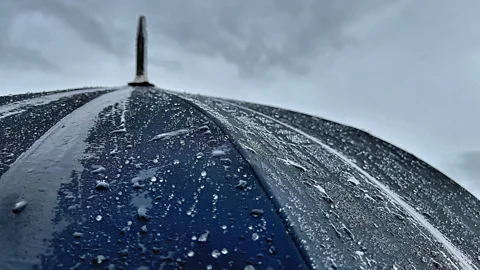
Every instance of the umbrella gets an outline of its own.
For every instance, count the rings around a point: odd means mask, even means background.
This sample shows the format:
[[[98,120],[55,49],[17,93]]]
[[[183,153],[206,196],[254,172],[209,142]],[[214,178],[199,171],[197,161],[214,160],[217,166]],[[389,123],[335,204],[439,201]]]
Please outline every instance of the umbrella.
[[[134,81],[127,86],[86,88],[0,97],[0,269],[345,269],[480,269],[480,202],[452,180],[416,157],[364,131],[306,114],[254,103],[181,93],[156,87],[148,81],[146,70],[146,19],[140,17],[137,39],[137,70]]]

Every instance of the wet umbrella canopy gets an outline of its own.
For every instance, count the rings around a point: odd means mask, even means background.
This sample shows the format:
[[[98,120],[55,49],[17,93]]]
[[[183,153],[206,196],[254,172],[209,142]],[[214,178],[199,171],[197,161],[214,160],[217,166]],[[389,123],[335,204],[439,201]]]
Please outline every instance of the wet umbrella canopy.
[[[480,202],[456,183],[417,158],[360,130],[308,115],[262,105],[169,91],[155,87],[147,81],[145,61],[137,60],[137,75],[131,86],[112,88],[91,88],[0,97],[0,269],[296,269],[480,269]],[[139,27],[139,39],[146,43],[146,29]]]

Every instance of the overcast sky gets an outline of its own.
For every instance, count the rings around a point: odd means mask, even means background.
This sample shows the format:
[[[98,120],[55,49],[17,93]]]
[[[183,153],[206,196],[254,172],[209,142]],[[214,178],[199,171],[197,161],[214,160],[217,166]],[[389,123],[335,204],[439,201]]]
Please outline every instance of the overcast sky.
[[[480,1],[476,0],[338,0],[332,1],[322,0],[248,0],[102,1],[68,1],[0,0],[0,94],[90,86],[120,85],[134,79],[134,40],[138,15],[146,15],[149,34],[149,78],[159,87],[270,104],[309,113],[364,129],[415,154],[453,178],[480,198],[480,50]]]

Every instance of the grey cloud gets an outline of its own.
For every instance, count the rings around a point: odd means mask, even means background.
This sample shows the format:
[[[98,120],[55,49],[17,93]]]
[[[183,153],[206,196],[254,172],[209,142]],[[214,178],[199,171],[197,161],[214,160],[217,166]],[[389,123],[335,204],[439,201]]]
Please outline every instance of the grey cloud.
[[[114,51],[114,46],[108,31],[98,18],[86,13],[81,7],[72,2],[56,0],[57,1],[38,2],[40,1],[32,1],[28,8],[33,10],[42,12],[48,16],[52,16],[60,20],[80,35],[85,41],[98,47],[106,51]],[[51,30],[55,32],[55,29]]]
[[[253,4],[240,1],[208,1],[198,5],[193,5],[188,1],[178,1],[166,8],[158,6],[163,12],[158,16],[148,16],[155,26],[152,29],[161,31],[176,42],[180,46],[195,53],[211,56],[219,55],[249,75],[260,74],[273,68],[278,68],[298,74],[308,71],[311,58],[319,54],[327,54],[333,50],[337,50],[350,43],[350,39],[343,31],[344,26],[362,12],[366,12],[365,5],[354,4],[350,1],[318,1],[314,0],[295,3],[286,0],[257,2]],[[376,8],[381,7],[384,2],[376,1],[366,1]]]
[[[480,151],[469,151],[471,152],[466,152],[461,155],[459,159],[459,168],[463,173],[467,174],[470,179],[474,179],[477,185],[480,184]]]
[[[71,3],[64,1],[57,0],[51,1],[44,1],[20,0],[16,1],[6,0],[0,4],[0,34],[3,38],[0,41],[1,50],[0,55],[0,59],[3,65],[15,66],[19,63],[29,63],[28,67],[40,66],[45,65],[50,68],[55,67],[52,63],[44,58],[41,52],[41,48],[36,49],[28,48],[20,44],[11,44],[9,37],[9,32],[13,26],[13,22],[17,16],[36,12],[40,13],[44,16],[54,18],[58,20],[65,26],[72,29],[85,41],[107,52],[115,52],[119,50],[113,45],[114,43],[109,33],[101,22],[95,17],[85,13],[82,8]],[[50,31],[55,32],[59,30],[53,27]]]
[[[39,69],[52,71],[53,70],[59,70],[57,66],[53,63],[44,57],[40,51],[20,46],[11,46],[7,44],[0,44],[0,60],[8,65],[3,68],[16,68],[25,70],[32,69]]]
[[[362,16],[394,1],[367,0],[360,3],[345,0],[333,1],[308,0],[300,2],[285,0],[252,2],[228,0],[222,1],[206,0],[202,1],[180,0],[178,1],[144,1],[140,2],[120,1],[90,1],[82,2],[82,9],[68,5],[55,3],[42,8],[46,12],[52,13],[66,21],[88,41],[99,44],[106,49],[110,48],[108,37],[115,43],[119,40],[103,28],[107,27],[114,32],[118,23],[128,21],[132,30],[137,16],[141,14],[148,16],[149,32],[163,42],[173,42],[178,48],[194,54],[221,58],[237,67],[241,74],[248,76],[263,74],[273,69],[279,69],[296,74],[304,74],[309,70],[312,58],[339,50],[353,41],[345,32],[344,27],[350,22]],[[121,42],[116,47],[116,53],[123,54],[128,53],[130,44]],[[124,29],[115,33],[124,40],[130,37]],[[101,18],[103,29],[96,18]],[[150,46],[162,45],[150,43]]]
[[[249,77],[264,77],[269,71],[277,69],[298,75],[307,73],[312,64],[311,59],[319,55],[326,55],[339,50],[353,41],[345,32],[344,28],[348,23],[393,1],[367,0],[360,3],[345,0],[333,1],[308,0],[300,2],[285,0],[250,2],[229,0],[221,1],[206,0],[202,1],[181,0],[177,1],[144,1],[140,2],[122,1],[86,1],[81,3],[57,0],[45,2],[26,0],[20,0],[16,7],[16,12],[36,11],[59,20],[74,31],[87,42],[105,51],[124,57],[131,55],[130,41],[137,15],[146,14],[149,24],[149,31],[161,42],[173,42],[178,48],[194,54],[212,57],[220,57],[237,68],[242,75]],[[119,29],[118,24],[129,21],[131,29]],[[162,45],[150,43],[150,46]],[[162,61],[169,59],[158,59]]]
[[[180,61],[172,60],[161,60],[153,59],[153,62],[151,59],[148,63],[154,66],[158,66],[163,67],[171,71],[177,72],[183,69],[183,65]]]

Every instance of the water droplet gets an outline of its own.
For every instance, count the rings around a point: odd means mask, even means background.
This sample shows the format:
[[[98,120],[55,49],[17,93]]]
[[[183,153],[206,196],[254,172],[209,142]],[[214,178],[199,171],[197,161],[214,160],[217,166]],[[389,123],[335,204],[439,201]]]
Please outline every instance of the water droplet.
[[[257,241],[259,238],[259,237],[258,233],[253,233],[252,235],[252,239],[253,241]]]
[[[287,159],[277,158],[282,161],[287,165],[290,166],[292,166],[297,169],[301,171],[306,172],[307,170],[306,168],[299,164],[291,160]]]
[[[14,206],[12,210],[12,212],[16,214],[22,212],[25,208],[27,205],[27,201],[23,200],[22,200],[18,202],[14,205]]]
[[[147,250],[146,246],[143,244],[139,243],[138,245],[139,251],[140,249],[141,254],[145,254]]]
[[[243,167],[240,167],[236,170],[239,172],[243,172],[244,168],[243,170]]]
[[[176,159],[173,161],[174,162],[172,163],[176,165],[180,163],[180,161]]]
[[[360,181],[355,178],[356,177],[351,176],[346,180],[349,182],[357,186],[360,185]]]
[[[189,257],[193,257],[194,255],[194,251],[190,250],[190,252],[189,250],[187,254],[188,256]]]
[[[101,215],[97,215],[96,218],[97,221],[101,221],[102,220],[102,216]]]
[[[214,139],[209,139],[211,140],[207,141],[207,144],[211,146],[214,146],[216,144],[216,140]]]
[[[263,214],[263,210],[261,209],[254,209],[251,211],[251,215],[255,217],[261,217]]]
[[[360,251],[355,251],[354,253],[360,257],[362,257],[364,254],[364,252]]]
[[[206,242],[209,235],[209,231],[204,232],[206,233],[201,234],[199,238],[198,237],[198,242]]]
[[[437,261],[432,259],[432,262],[434,266],[438,269],[442,269],[442,264],[438,262]]]
[[[213,269],[212,265],[207,265],[206,269],[208,270],[212,270]]]
[[[80,269],[81,265],[81,263],[79,262],[77,263],[72,267],[69,269],[74,270]],[[61,267],[64,265],[62,264],[58,264],[57,267]],[[78,243],[77,241],[76,245]],[[64,127],[63,125],[62,128]]]
[[[226,224],[225,226],[224,224],[221,228],[224,230],[228,229],[227,228]]]
[[[205,177],[207,175],[206,171],[202,171],[201,174],[202,177]]]
[[[211,255],[212,255],[213,258],[218,258],[221,254],[218,250],[214,249],[216,250],[213,250]]]
[[[255,270],[254,266],[250,265],[248,265],[244,267],[244,270]]]
[[[196,158],[199,159],[203,157],[205,155],[201,152],[199,152],[196,154]]]
[[[145,185],[140,184],[137,180],[136,182],[133,182],[133,188],[136,189],[140,189]]]
[[[199,130],[204,132],[209,130],[209,127],[206,125],[202,125],[204,126],[201,126],[198,128]],[[205,124],[209,123],[207,122],[203,123]]]
[[[220,161],[226,166],[230,166],[231,164],[231,160],[228,158],[221,158]]]
[[[107,182],[102,180],[103,181],[97,181],[97,183],[95,187],[95,189],[100,190],[107,190],[111,187],[110,186]]]
[[[148,221],[150,217],[151,216],[147,215],[147,208],[144,206],[142,206],[138,208],[137,213],[137,218],[140,220],[144,221]]]
[[[196,241],[197,239],[197,238],[194,234],[191,238],[192,241]]]
[[[156,182],[157,180],[158,179],[154,176],[152,176],[150,180],[152,181],[150,182]]]
[[[221,251],[221,253],[225,255],[226,254],[228,253],[228,250],[225,248],[224,247]]]
[[[74,232],[73,235],[75,238],[81,238],[83,235],[83,233],[78,232]]]
[[[218,150],[213,150],[212,152],[212,156],[215,157],[226,155],[226,153],[222,150],[220,150],[216,149]]]
[[[213,194],[213,199],[216,200],[218,199],[218,195],[217,194]]]
[[[101,255],[99,255],[96,257],[96,261],[95,259],[94,263],[98,264],[102,264],[106,259],[105,256]]]
[[[248,183],[244,180],[239,180],[238,184],[235,186],[237,188],[241,190],[244,190],[247,184]]]
[[[120,250],[118,253],[118,255],[120,255],[122,257],[127,257],[128,255],[128,249],[122,249],[124,250]]]
[[[98,174],[105,171],[106,169],[102,166],[96,166],[98,167],[90,172]]]
[[[355,238],[352,232],[344,225],[343,224],[343,229],[348,236],[353,240],[355,239]]]
[[[146,225],[145,225],[141,227],[141,232],[142,234],[146,234],[148,231],[148,229]]]

